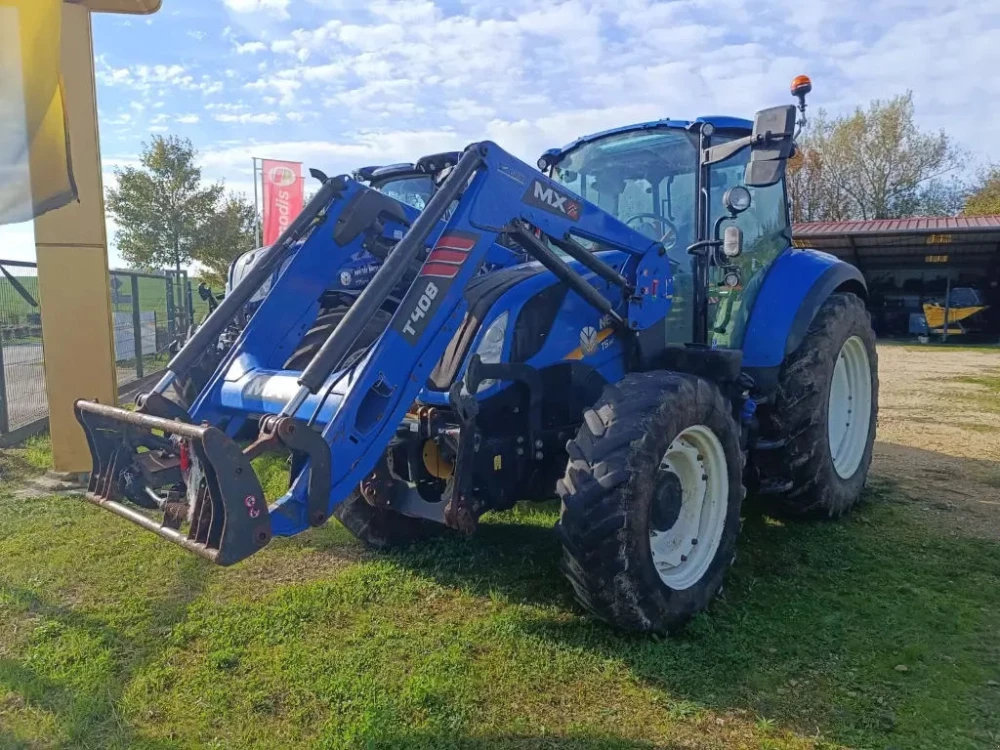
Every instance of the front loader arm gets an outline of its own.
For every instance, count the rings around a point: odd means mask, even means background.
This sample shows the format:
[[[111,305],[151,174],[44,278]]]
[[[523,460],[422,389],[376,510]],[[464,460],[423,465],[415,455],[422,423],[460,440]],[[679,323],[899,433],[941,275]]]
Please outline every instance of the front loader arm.
[[[286,348],[294,345],[315,317],[319,295],[346,256],[359,250],[393,218],[373,216],[354,233],[343,233],[350,207],[371,204],[364,187],[346,177],[330,179],[329,201],[302,219],[299,236],[287,237],[283,250],[292,256],[231,351],[188,414],[166,413],[160,387],[145,399],[138,415],[81,400],[76,413],[91,439],[94,466],[89,499],[108,508],[124,498],[166,512],[173,506],[187,507],[187,520],[165,513],[163,536],[224,565],[240,560],[265,545],[272,535],[291,535],[324,522],[380,460],[459,325],[467,308],[465,289],[485,263],[500,233],[515,235],[519,243],[579,295],[629,329],[644,329],[669,309],[669,267],[663,248],[489,142],[470,146],[420,215],[395,218],[408,229],[306,368],[302,372],[280,370]],[[250,458],[273,449],[292,451],[291,490],[262,513],[258,482],[251,482],[252,491],[239,495]],[[420,267],[384,333],[348,368],[343,364],[360,334],[417,262]],[[262,414],[259,439],[243,450],[216,428],[210,427],[214,450],[206,450],[202,428],[191,430],[191,423],[214,425]],[[617,285],[624,293],[608,298],[551,250],[553,245],[574,256],[600,280]],[[627,252],[629,258],[620,269],[610,267],[575,243],[575,237]],[[255,524],[252,539],[234,540],[249,509]],[[198,355],[185,348],[173,364],[182,370]],[[332,231],[332,250],[317,240]]]
[[[311,394],[324,390],[337,405],[322,434],[335,455],[328,513],[354,491],[360,481],[372,471],[451,340],[467,309],[464,292],[499,233],[518,228],[527,251],[553,270],[556,264],[579,293],[602,296],[528,231],[528,227],[537,228],[554,241],[567,242],[575,235],[630,254],[633,258],[625,264],[623,283],[634,291],[636,278],[648,280],[630,295],[620,316],[630,329],[647,328],[656,312],[662,318],[669,308],[670,265],[661,246],[590,203],[574,195],[492,143],[484,142],[469,147],[452,173],[393,253],[401,265],[422,240],[423,222],[434,223],[457,196],[459,202],[387,328],[362,362],[347,372],[329,375],[354,333],[348,326],[351,314],[364,321],[366,313],[361,297],[301,377],[302,387],[287,414],[309,421],[320,407],[301,409]],[[295,480],[289,493],[273,506],[274,531],[279,536],[304,530],[308,515],[308,479],[304,470]],[[388,262],[375,278],[384,273],[390,285],[393,271]]]

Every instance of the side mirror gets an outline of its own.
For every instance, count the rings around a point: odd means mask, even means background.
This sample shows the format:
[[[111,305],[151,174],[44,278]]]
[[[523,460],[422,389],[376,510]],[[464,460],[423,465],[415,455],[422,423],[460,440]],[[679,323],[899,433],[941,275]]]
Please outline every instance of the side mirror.
[[[782,177],[786,163],[793,149],[796,115],[795,105],[787,105],[760,110],[755,116],[751,138],[751,156],[745,172],[745,184],[750,187],[766,187],[777,183]]]

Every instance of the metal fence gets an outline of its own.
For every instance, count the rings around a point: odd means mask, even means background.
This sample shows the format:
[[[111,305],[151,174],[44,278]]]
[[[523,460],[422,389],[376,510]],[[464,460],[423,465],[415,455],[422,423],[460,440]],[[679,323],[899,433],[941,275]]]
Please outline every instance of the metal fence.
[[[142,273],[127,271],[112,271],[110,280],[115,356],[119,389],[163,370],[170,356],[171,343],[184,336],[192,321],[203,316],[203,302],[192,294],[191,283],[185,272]],[[48,413],[44,374],[43,336],[36,263],[0,260],[0,437],[22,432],[34,425],[43,425]]]

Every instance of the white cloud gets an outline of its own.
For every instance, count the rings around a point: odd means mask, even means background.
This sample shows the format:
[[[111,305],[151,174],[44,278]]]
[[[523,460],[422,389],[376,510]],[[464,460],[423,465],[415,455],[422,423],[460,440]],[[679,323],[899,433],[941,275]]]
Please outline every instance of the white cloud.
[[[259,41],[255,41],[236,45],[236,53],[240,55],[249,54],[255,54],[264,51],[268,49],[267,45]]]
[[[187,31],[187,36],[197,41],[201,41],[205,39],[207,35],[204,31],[199,30]]]
[[[271,152],[346,171],[363,162],[403,160],[488,137],[532,164],[540,151],[605,128],[666,117],[687,119],[706,114],[751,115],[758,108],[788,102],[787,86],[794,73],[809,73],[815,82],[810,112],[822,107],[835,114],[912,88],[920,126],[946,129],[965,145],[979,149],[983,160],[1000,161],[1000,145],[984,135],[983,124],[1000,118],[1000,78],[968,71],[991,71],[1000,63],[1000,4],[954,0],[774,0],[763,5],[746,0],[554,0],[544,5],[534,0],[462,0],[447,4],[440,0],[311,0],[223,0],[233,14],[226,29],[205,27],[210,39],[221,33],[236,53],[208,77],[199,59],[160,57],[164,65],[146,65],[107,53],[98,60],[100,83],[116,97],[134,96],[152,112],[165,100],[167,112],[201,111],[184,92],[205,93],[204,131],[209,138],[227,124],[281,125],[282,143],[198,144],[219,159],[234,149]],[[112,113],[130,110],[127,97],[102,99]],[[338,142],[324,148],[318,143],[332,132]]]
[[[133,124],[133,119],[131,114],[127,112],[123,112],[113,118],[107,118],[102,120],[102,124],[117,126],[127,126]]]
[[[187,114],[176,117],[175,121],[182,124],[196,124],[200,122],[200,118],[199,115],[191,113],[193,114]]]
[[[274,124],[280,119],[278,115],[274,113],[263,113],[251,114],[247,113],[241,114],[236,114],[222,113],[213,115],[213,119],[219,122],[226,123],[236,123],[245,124],[249,123],[260,124]]]
[[[243,14],[261,12],[265,12],[275,15],[280,18],[289,18],[288,10],[289,0],[224,0],[224,5],[233,12]]]
[[[132,88],[144,92],[152,89],[154,85],[163,85],[183,89],[190,89],[196,87],[193,76],[189,74],[184,66],[178,64],[166,65],[162,64],[152,65],[140,64],[132,67],[114,68],[104,63],[101,68],[96,74],[98,82],[103,85],[112,87],[121,86]]]
[[[0,226],[0,254],[4,259],[34,262],[36,258],[35,253],[34,228],[32,221],[25,223]]]
[[[219,93],[223,90],[224,86],[221,81],[216,81],[204,80],[196,87],[200,89],[202,94],[206,96]]]
[[[302,83],[287,74],[278,74],[262,78],[246,84],[244,88],[260,92],[273,92],[277,95],[282,106],[289,106],[294,103],[296,92],[302,87]]]
[[[362,164],[411,160],[418,155],[463,148],[470,141],[450,129],[434,130],[385,130],[350,134],[337,141],[294,141],[266,142],[215,149],[201,150],[201,161],[207,172],[224,175],[242,170],[252,157],[259,157],[264,154],[277,158],[302,161],[307,167],[317,167],[331,174],[346,173]]]

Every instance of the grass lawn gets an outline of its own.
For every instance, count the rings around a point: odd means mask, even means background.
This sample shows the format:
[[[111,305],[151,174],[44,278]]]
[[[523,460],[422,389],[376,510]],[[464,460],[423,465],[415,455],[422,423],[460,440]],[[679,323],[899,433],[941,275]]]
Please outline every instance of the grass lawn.
[[[784,524],[750,513],[725,596],[678,637],[666,639],[621,635],[581,614],[558,570],[554,503],[489,517],[476,537],[447,536],[401,553],[370,555],[335,523],[290,540],[280,540],[234,569],[218,569],[75,498],[16,499],[10,479],[47,463],[44,439],[4,456],[5,489],[0,500],[0,748],[25,748],[645,748],[997,748],[1000,736],[1000,544],[958,537],[914,516],[892,486],[876,482],[859,511],[841,522]]]
[[[157,278],[140,277],[138,281],[139,293],[139,307],[143,312],[156,311],[160,324],[165,324],[167,317],[167,291],[165,281]],[[37,313],[39,309],[31,307],[5,278],[0,278],[0,322],[25,322],[28,313]],[[207,311],[207,303],[200,298],[197,292],[197,279],[188,279],[192,292],[192,301],[195,319],[200,321]],[[34,299],[39,300],[37,276],[17,276],[18,281]],[[122,283],[122,294],[131,296],[130,278],[126,273],[116,274],[112,270],[112,276],[117,276]],[[132,312],[132,299],[128,301],[114,304],[113,309],[118,312]],[[22,339],[18,343],[28,343]]]

